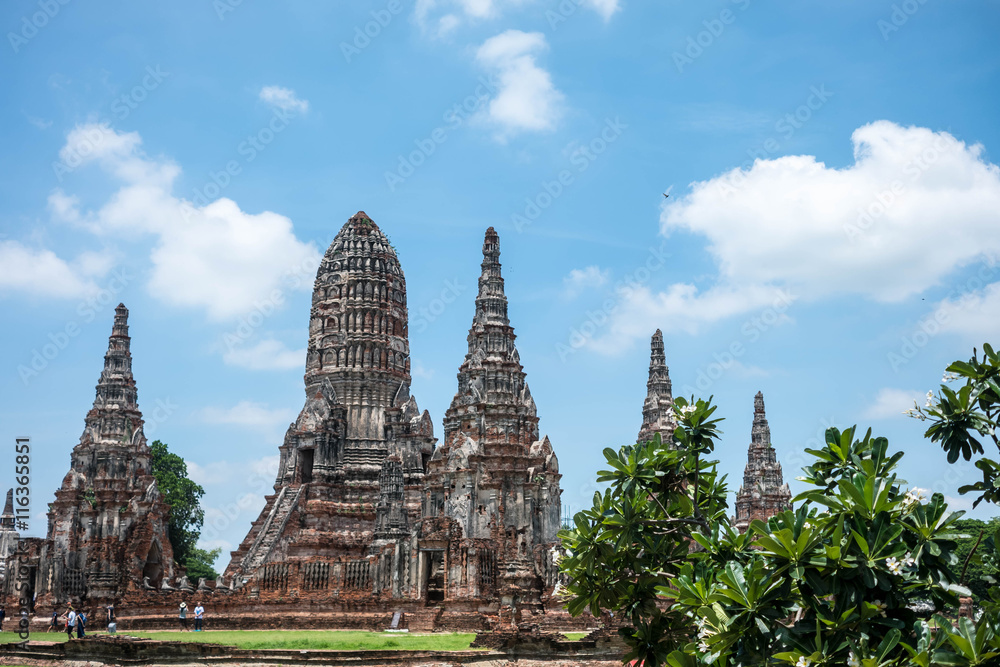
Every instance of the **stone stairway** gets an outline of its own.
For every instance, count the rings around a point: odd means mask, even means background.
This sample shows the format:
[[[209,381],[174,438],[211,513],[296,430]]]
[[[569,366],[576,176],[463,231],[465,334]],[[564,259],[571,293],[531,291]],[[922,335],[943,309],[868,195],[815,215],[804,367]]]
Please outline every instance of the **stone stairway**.
[[[406,625],[410,633],[427,633],[434,632],[438,622],[443,612],[443,608],[430,607],[406,613]]]
[[[241,567],[244,573],[251,574],[265,562],[275,543],[282,533],[292,511],[297,504],[307,485],[303,484],[296,488],[282,487],[278,495],[263,527],[241,563]]]

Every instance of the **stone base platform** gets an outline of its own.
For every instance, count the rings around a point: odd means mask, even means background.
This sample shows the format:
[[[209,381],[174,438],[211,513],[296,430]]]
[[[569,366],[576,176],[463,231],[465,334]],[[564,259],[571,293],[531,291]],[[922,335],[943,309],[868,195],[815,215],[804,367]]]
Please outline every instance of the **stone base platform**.
[[[621,666],[622,646],[611,642],[577,641],[535,641],[503,650],[469,651],[394,651],[380,650],[358,651],[258,649],[246,650],[223,645],[188,642],[168,642],[140,639],[120,635],[115,637],[99,636],[61,643],[40,641],[0,645],[0,665],[30,665],[34,667],[81,665],[188,665],[211,664],[223,666],[250,665],[265,667],[284,665],[320,665],[362,667],[456,667],[467,665],[475,667],[567,667],[578,665],[597,667],[617,667]]]

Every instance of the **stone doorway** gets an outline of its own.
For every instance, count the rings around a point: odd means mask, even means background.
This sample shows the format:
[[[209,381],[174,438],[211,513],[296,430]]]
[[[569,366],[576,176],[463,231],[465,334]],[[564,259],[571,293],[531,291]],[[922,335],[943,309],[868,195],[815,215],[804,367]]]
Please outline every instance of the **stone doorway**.
[[[300,483],[304,484],[312,482],[313,467],[314,459],[314,449],[300,449],[299,454]]]
[[[429,605],[435,605],[444,601],[445,586],[444,555],[444,551],[432,551],[426,552],[428,558],[427,577],[425,589],[426,591],[426,603]]]
[[[158,589],[161,584],[163,575],[162,558],[161,549],[158,542],[154,541],[149,550],[143,570],[143,578],[148,577],[149,583]]]

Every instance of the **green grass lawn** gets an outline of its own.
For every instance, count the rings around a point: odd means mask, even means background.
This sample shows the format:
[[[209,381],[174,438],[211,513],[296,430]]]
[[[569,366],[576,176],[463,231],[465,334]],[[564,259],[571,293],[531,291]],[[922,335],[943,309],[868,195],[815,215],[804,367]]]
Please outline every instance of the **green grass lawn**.
[[[209,630],[200,633],[175,631],[157,632],[142,632],[124,631],[120,633],[129,635],[166,641],[191,641],[231,645],[246,649],[322,649],[345,650],[429,650],[446,651],[467,650],[475,637],[475,633],[449,633],[421,634],[320,630],[279,630],[215,631]],[[31,632],[31,641],[67,641],[66,633]],[[1,632],[0,643],[8,643],[21,641],[14,632]],[[569,640],[578,640],[587,634],[582,632],[565,633]],[[102,632],[89,634],[106,634]]]
[[[191,641],[231,645],[246,649],[314,649],[359,650],[385,649],[390,650],[467,650],[475,637],[475,633],[443,633],[426,635],[392,634],[360,631],[288,630],[209,631],[202,632],[143,632],[123,631],[119,633],[167,641]],[[66,641],[66,633],[32,632],[30,639],[41,641]],[[0,635],[0,644],[20,641],[16,633],[3,631]]]

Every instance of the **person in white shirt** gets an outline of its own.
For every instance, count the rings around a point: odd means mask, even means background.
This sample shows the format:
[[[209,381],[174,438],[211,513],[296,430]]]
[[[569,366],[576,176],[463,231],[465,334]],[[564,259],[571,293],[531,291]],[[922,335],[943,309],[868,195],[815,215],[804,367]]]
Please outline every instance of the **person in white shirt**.
[[[195,619],[195,625],[194,630],[197,632],[202,631],[203,621],[204,609],[200,601],[194,609]]]

